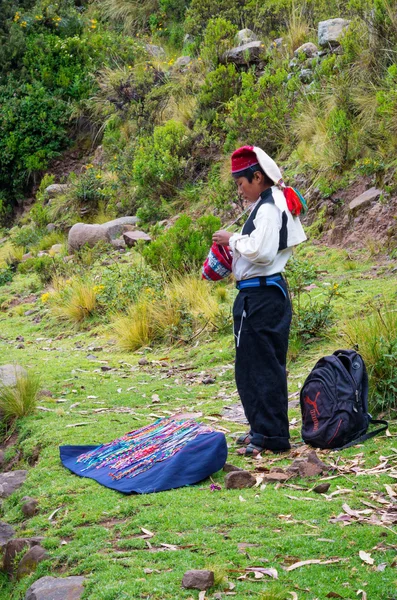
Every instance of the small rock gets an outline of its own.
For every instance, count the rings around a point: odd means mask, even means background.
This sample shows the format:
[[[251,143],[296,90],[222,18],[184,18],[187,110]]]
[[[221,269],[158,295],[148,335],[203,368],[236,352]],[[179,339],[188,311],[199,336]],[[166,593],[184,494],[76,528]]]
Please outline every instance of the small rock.
[[[241,471],[243,471],[243,469],[228,463],[226,463],[223,468],[223,471],[227,473]]]
[[[123,250],[127,247],[126,246],[124,239],[121,238],[111,239],[111,245],[117,250]]]
[[[28,310],[24,312],[24,316],[31,316],[29,315],[35,314],[36,311],[34,310]]]
[[[33,256],[34,255],[30,252],[27,253],[22,256],[22,257],[21,261],[24,262],[32,258]]]
[[[225,485],[226,489],[238,489],[249,488],[256,484],[256,479],[250,472],[243,470],[238,471],[233,471],[228,473],[225,477]]]
[[[48,225],[47,223],[46,229],[48,232],[52,232],[56,230],[56,225],[53,223],[49,223]]]
[[[299,73],[299,78],[302,82],[303,83],[309,83],[313,80],[314,74],[312,70],[310,69],[302,69]]]
[[[378,199],[382,193],[379,189],[372,187],[352,200],[349,204],[349,211],[355,211],[356,209],[365,207],[373,201]]]
[[[329,490],[330,486],[330,483],[322,483],[314,487],[312,491],[319,494],[325,493]]]
[[[151,241],[151,237],[146,233],[141,231],[128,231],[123,233],[123,238],[127,247],[132,247],[136,244],[138,240]]]
[[[53,393],[50,390],[46,389],[42,389],[39,394],[43,397],[47,397],[51,398],[53,397]]]
[[[27,470],[16,470],[0,474],[0,498],[5,498],[9,496],[16,490],[20,488],[23,484],[26,478],[27,474]]]
[[[149,361],[144,357],[140,359],[139,358],[138,364],[142,366],[148,365],[149,363]]]
[[[207,570],[190,570],[184,574],[182,582],[182,586],[187,589],[197,589],[203,591],[208,589],[214,585],[214,572]]]
[[[29,548],[30,545],[28,539],[22,538],[15,538],[11,539],[5,544],[4,549],[3,569],[10,577],[14,575],[15,569],[14,561],[15,557],[25,549]]]
[[[45,576],[36,581],[32,585],[27,591],[25,596],[25,600],[80,600],[84,590],[83,585],[85,578],[81,576],[74,576],[63,578],[57,578],[49,576]]]
[[[59,254],[63,249],[64,248],[63,244],[59,244],[61,243],[52,245],[49,251],[50,256],[54,256],[55,254]]]
[[[4,547],[11,538],[15,535],[15,531],[12,526],[4,522],[0,522],[0,551]]]
[[[270,472],[263,475],[263,482],[266,483],[283,483],[287,481],[292,476],[288,474],[288,473],[275,471],[277,472]]]
[[[48,558],[48,554],[44,548],[38,545],[31,548],[22,558],[18,566],[16,573],[16,577],[18,580],[25,576],[29,575],[35,571],[39,563]]]
[[[15,339],[16,341],[23,342],[25,341],[23,336],[17,336]]]
[[[112,369],[112,367],[107,366],[103,365],[100,367],[101,371],[105,372],[113,370]]]
[[[46,188],[44,192],[48,199],[49,198],[54,198],[59,195],[66,193],[70,187],[68,184],[51,184]]]
[[[302,45],[294,51],[294,56],[298,57],[300,54],[304,54],[307,58],[311,58],[317,55],[318,51],[318,49],[316,45],[310,42],[307,42]]]
[[[24,344],[21,343],[17,345],[16,348],[19,349],[23,349],[25,348]]]
[[[232,49],[226,52],[222,57],[222,61],[226,63],[233,63],[239,65],[245,65],[258,62],[260,61],[263,55],[264,45],[262,41],[258,40],[259,41],[254,41]]]
[[[183,44],[186,45],[194,43],[194,39],[195,39],[192,35],[188,34],[185,34],[183,41]]]
[[[344,30],[350,23],[351,21],[340,18],[336,18],[323,21],[319,22],[318,27],[318,44],[322,47],[339,45],[339,40]]]
[[[206,377],[202,379],[202,383],[205,385],[214,384],[216,380],[215,379],[215,378],[210,377]]]
[[[174,66],[173,64],[174,69],[179,70],[183,69],[189,65],[192,61],[191,57],[189,56],[181,56],[175,61]]]
[[[155,58],[165,58],[166,54],[163,48],[162,47],[150,44],[146,44],[145,47],[149,55],[154,57]]]
[[[25,516],[29,518],[37,514],[38,512],[38,501],[35,499],[27,497],[25,497],[24,500],[25,501],[21,508]]]
[[[89,360],[96,360],[97,358],[96,356],[92,354],[88,354],[86,358]]]
[[[258,40],[258,38],[255,33],[251,30],[247,28],[241,30],[236,34],[235,41],[238,46],[240,46]]]

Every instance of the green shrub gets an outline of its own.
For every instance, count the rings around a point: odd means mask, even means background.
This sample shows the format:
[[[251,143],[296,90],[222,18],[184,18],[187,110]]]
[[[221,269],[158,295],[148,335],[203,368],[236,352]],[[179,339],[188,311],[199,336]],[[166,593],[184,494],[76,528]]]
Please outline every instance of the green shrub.
[[[138,216],[142,221],[158,220],[164,216],[165,212],[161,205],[162,199],[167,200],[172,198],[178,189],[185,183],[184,174],[191,143],[191,135],[188,129],[183,124],[170,120],[165,125],[156,127],[152,136],[148,136],[139,140],[139,145],[136,149],[133,166],[133,179],[137,186],[137,203],[139,207]]]
[[[0,268],[0,286],[3,286],[12,281],[13,277],[13,272],[11,268],[10,267],[6,267],[4,268]]]
[[[187,273],[197,271],[201,266],[207,255],[212,242],[212,235],[220,226],[220,219],[211,215],[199,218],[195,223],[190,217],[184,216],[180,217],[173,226],[161,235],[143,250],[143,254],[149,264],[155,269],[164,271],[170,276],[179,273]]]
[[[44,230],[31,226],[26,226],[14,229],[11,237],[13,245],[19,247],[23,247],[27,251],[34,246],[38,244],[39,241],[44,234]]]
[[[234,45],[234,39],[238,29],[237,27],[228,21],[222,18],[209,19],[205,32],[202,46],[201,55],[206,64],[211,67],[216,67],[223,54]]]
[[[207,122],[211,122],[215,117],[217,111],[222,111],[226,103],[239,93],[241,81],[240,75],[237,73],[235,65],[231,64],[218,66],[216,70],[208,73],[198,96],[198,108],[199,116]]]

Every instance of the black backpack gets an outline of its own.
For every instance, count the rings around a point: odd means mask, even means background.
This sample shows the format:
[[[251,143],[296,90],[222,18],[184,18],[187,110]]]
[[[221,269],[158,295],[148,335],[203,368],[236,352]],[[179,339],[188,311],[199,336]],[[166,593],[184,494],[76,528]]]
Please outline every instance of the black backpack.
[[[388,425],[387,421],[381,420],[374,420],[368,412],[368,380],[367,371],[362,357],[353,350],[337,350],[330,356],[325,356],[318,361],[305,381],[300,393],[300,404],[302,416],[302,437],[305,443],[318,448],[341,449],[366,440],[387,429]],[[382,427],[370,433],[366,433],[370,423],[383,424]]]

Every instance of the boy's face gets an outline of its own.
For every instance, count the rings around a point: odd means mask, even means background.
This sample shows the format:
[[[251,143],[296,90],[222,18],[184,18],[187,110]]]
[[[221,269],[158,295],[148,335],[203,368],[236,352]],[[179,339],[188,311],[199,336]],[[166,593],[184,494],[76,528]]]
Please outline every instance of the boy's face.
[[[235,179],[239,195],[241,196],[244,201],[248,203],[252,203],[256,202],[264,189],[264,185],[263,178],[259,172],[255,172],[253,175],[253,179],[251,184],[246,177],[239,177]]]

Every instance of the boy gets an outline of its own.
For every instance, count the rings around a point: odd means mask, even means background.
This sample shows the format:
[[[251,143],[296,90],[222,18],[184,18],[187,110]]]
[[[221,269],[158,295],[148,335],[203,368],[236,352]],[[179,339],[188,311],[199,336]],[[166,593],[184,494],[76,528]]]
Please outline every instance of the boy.
[[[239,291],[233,307],[234,329],[236,352],[235,375],[237,387],[251,431],[239,438],[238,443],[243,446],[238,452],[247,456],[256,456],[265,449],[276,452],[290,450],[289,436],[287,379],[286,374],[286,360],[291,319],[291,305],[286,284],[281,274],[292,253],[292,247],[304,241],[306,237],[298,217],[293,215],[291,211],[299,213],[297,194],[290,188],[285,188],[280,171],[275,162],[259,147],[245,146],[232,153],[232,174],[236,182],[239,194],[251,205],[250,215],[240,234],[232,234],[224,230],[215,231],[213,242],[230,247],[233,255],[233,271]],[[296,205],[291,204],[291,194]]]

